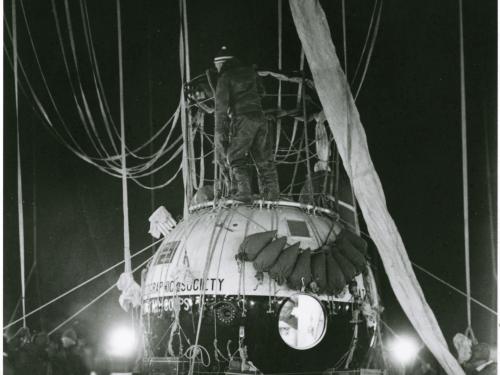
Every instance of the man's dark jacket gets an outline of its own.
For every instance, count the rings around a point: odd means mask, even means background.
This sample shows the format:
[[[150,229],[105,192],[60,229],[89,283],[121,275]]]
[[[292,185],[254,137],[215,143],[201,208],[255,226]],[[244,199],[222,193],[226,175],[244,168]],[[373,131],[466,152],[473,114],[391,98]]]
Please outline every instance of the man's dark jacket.
[[[263,87],[257,74],[253,66],[243,66],[240,61],[236,59],[231,59],[223,64],[218,80],[215,98],[215,127],[216,133],[223,134],[226,139],[228,135],[229,115],[236,116],[253,113],[262,113],[261,95],[263,92]]]

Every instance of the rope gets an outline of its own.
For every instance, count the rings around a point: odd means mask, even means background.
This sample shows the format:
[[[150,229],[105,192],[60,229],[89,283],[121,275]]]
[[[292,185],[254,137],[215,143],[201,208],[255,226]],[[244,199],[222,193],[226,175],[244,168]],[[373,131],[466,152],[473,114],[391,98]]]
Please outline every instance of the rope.
[[[91,282],[96,279],[105,274],[124,263],[124,259],[116,264],[108,268],[96,275],[87,280],[68,290],[57,297],[49,301],[35,309],[31,311],[25,315],[26,318],[41,310],[64,297],[69,294]],[[163,238],[151,244],[140,250],[136,253],[132,255],[132,258],[136,257],[163,240]],[[3,327],[4,330],[24,319],[20,318],[16,320]]]
[[[370,37],[372,33],[373,22],[375,18],[377,7],[378,0],[375,0],[374,3],[372,11],[368,28],[364,43],[360,57],[356,67],[354,75],[352,79],[352,82],[354,82],[357,76],[364,56],[366,51],[366,48],[370,39]]]
[[[282,69],[282,0],[278,0],[278,69],[281,73]],[[279,147],[281,131],[281,118],[278,118],[276,124],[276,133],[275,156]],[[280,111],[282,107],[282,81],[278,79],[278,89],[277,106]]]
[[[413,266],[425,273],[441,283],[446,286],[458,293],[466,297],[469,297],[466,293],[432,273],[421,266],[412,261],[411,262],[412,266]],[[482,307],[494,315],[498,317],[498,313],[493,309],[476,299],[470,296],[470,300],[478,305]],[[360,234],[371,240],[370,234],[360,231]],[[350,224],[344,221],[345,220],[340,219],[344,224]]]
[[[53,329],[48,333],[49,336],[72,320],[73,319],[85,310],[104,296],[112,290],[117,285],[113,284],[112,285],[80,309]],[[134,272],[143,267],[153,256],[151,256],[137,267],[133,270],[130,272]]]
[[[200,153],[202,156],[200,159],[200,166],[199,185],[197,186],[201,187],[204,186],[205,178],[205,162],[206,156],[215,151],[216,150],[213,150],[207,154],[205,156],[204,151],[204,145],[205,133],[204,128],[205,116],[204,112],[200,112],[199,126],[200,136]]]
[[[374,48],[375,42],[377,38],[380,22],[381,14],[382,12],[383,0],[381,0],[380,3],[376,22],[372,40],[370,46],[369,52],[368,53],[366,62],[361,79],[355,94],[354,97],[354,101],[356,101],[361,89],[364,82]]]
[[[181,122],[182,136],[184,141],[183,143],[182,168],[184,187],[184,217],[189,216],[190,195],[192,192],[191,184],[192,180],[190,176],[189,162],[188,157],[189,157],[187,129],[186,110],[185,96],[181,93]],[[181,21],[180,27],[179,48],[180,70],[182,87],[184,87],[185,79],[185,43],[183,27],[183,19],[184,4],[183,0],[179,0],[180,15]]]
[[[184,355],[192,364],[197,359],[195,358],[199,356],[201,360],[201,364],[205,367],[209,367],[211,363],[211,360],[210,355],[208,351],[204,346],[196,344],[197,345],[192,345],[185,351]],[[206,361],[204,358],[204,353],[206,357]]]
[[[12,18],[13,40],[14,72],[15,105],[16,119],[17,157],[17,185],[18,207],[18,226],[19,240],[20,262],[21,291],[21,295],[23,318],[23,327],[26,327],[26,323],[25,284],[25,253],[24,230],[23,200],[22,189],[21,157],[20,148],[19,107],[18,82],[17,54],[18,56],[17,43],[17,26],[16,5],[16,1],[12,0]]]
[[[466,297],[472,301],[473,302],[482,307],[488,311],[498,317],[498,313],[494,310],[483,303],[474,298],[468,294],[459,289],[447,282],[420,266],[413,262],[412,261],[412,265],[426,274],[430,276],[436,280],[447,286],[458,293]]]
[[[464,226],[465,269],[466,277],[467,309],[467,329],[471,329],[471,300],[470,271],[469,236],[468,190],[468,178],[467,155],[467,134],[466,111],[465,82],[464,50],[463,33],[463,27],[462,0],[459,0],[459,27],[460,49],[460,78],[461,100],[461,124],[462,146],[462,160],[463,192],[463,204]]]
[[[73,98],[81,121],[83,125],[88,137],[91,144],[101,158],[103,157],[94,140],[90,133],[87,122],[84,115],[84,111],[79,101],[74,84],[72,80],[67,56],[64,48],[61,28],[55,0],[51,0],[52,7],[56,29],[60,48],[63,59],[64,65],[70,86]]]
[[[342,25],[343,35],[344,63],[344,73],[345,71],[346,80],[348,79],[347,50],[347,44],[346,23],[346,13],[345,8],[346,10],[345,4],[345,0],[341,0],[342,16]]]
[[[102,118],[105,125],[106,132],[110,141],[112,147],[115,153],[118,154],[118,149],[115,143],[111,129],[110,123],[114,126],[113,118],[112,118],[100,75],[99,65],[97,59],[93,43],[91,32],[90,21],[87,8],[86,1],[80,1],[80,11],[82,19],[82,24],[87,47],[90,59],[92,74]],[[151,83],[149,79],[147,83]]]
[[[70,139],[77,148],[82,152],[84,151],[79,147],[76,141],[71,134],[68,127],[63,119],[57,106],[51,91],[49,87],[39,59],[38,54],[32,36],[24,6],[23,0],[20,0],[21,9],[26,26],[26,28],[32,49],[33,50],[38,69],[40,72],[43,84],[47,92],[48,97],[54,108],[57,116],[60,120]],[[42,115],[45,120],[49,119],[46,113],[42,111],[43,115]],[[9,25],[5,24],[7,32],[10,37],[8,26]],[[26,73],[24,74],[26,81],[27,79]],[[31,85],[28,85],[33,92]],[[19,59],[19,56],[16,57]]]
[[[131,273],[130,237],[129,228],[128,203],[128,195],[127,182],[126,167],[125,144],[124,106],[123,70],[122,43],[121,14],[121,9],[120,0],[116,0],[117,18],[118,46],[119,78],[119,89],[120,111],[121,150],[122,189],[123,207],[123,219],[124,241],[124,260],[125,262],[124,273]]]
[[[305,88],[302,84],[302,108],[304,120],[304,136],[306,156],[306,160],[307,176],[306,183],[309,187],[308,191],[311,193],[313,192],[312,177],[310,162],[310,154],[308,136],[308,131],[307,112],[305,98]],[[312,200],[311,195],[309,194],[309,198]]]
[[[86,97],[85,92],[83,88],[80,75],[80,71],[78,61],[76,53],[76,47],[74,39],[73,29],[71,20],[69,7],[68,0],[64,0],[65,13],[66,17],[66,23],[74,65],[76,73],[77,81],[80,94],[85,111],[87,117],[89,122],[90,128],[96,139],[97,143],[95,143],[91,134],[86,128],[90,140],[96,149],[97,151],[99,146],[102,151],[102,155],[105,155],[107,159],[110,156],[103,144],[98,134],[94,119],[93,120],[92,112],[89,107],[88,101]]]
[[[346,24],[345,1],[346,0],[342,0],[342,13],[343,35],[344,61],[344,73],[346,78],[344,82],[345,100],[345,104],[347,108],[349,105],[349,88],[348,77],[347,54],[347,43]],[[358,232],[359,228],[359,219],[357,213],[357,204],[352,181],[353,180],[352,171],[352,167],[353,166],[349,165],[350,185],[352,201],[352,205],[354,206],[354,224]],[[347,153],[351,159],[351,132],[350,111],[346,109],[346,115],[347,137]]]
[[[42,114],[43,119],[47,122],[61,143],[68,148],[83,160],[92,164],[102,171],[113,176],[117,177],[121,176],[121,169],[118,164],[113,162],[118,160],[122,157],[118,155],[110,156],[104,148],[100,139],[97,140],[108,157],[91,157],[84,152],[73,137],[60,113],[46,80],[45,75],[41,66],[36,48],[34,44],[26,13],[22,1],[21,6],[30,42],[41,77],[48,97],[55,110],[57,117],[64,127],[72,144],[68,143],[55,127],[33,89],[18,57],[19,65],[33,97],[37,108]],[[80,10],[82,14],[83,27],[91,62],[93,76],[97,97],[105,126],[113,146],[114,141],[111,136],[109,128],[109,122],[113,124],[100,76],[90,31],[90,26],[86,9],[81,3]],[[158,152],[149,157],[143,157],[135,154],[150,144],[166,129],[171,120],[169,120],[158,132],[142,145],[135,150],[130,150],[126,148],[128,156],[132,156],[138,159],[145,159],[152,158],[152,160],[148,163],[127,169],[130,178],[136,176],[132,172],[136,173],[147,169],[163,155],[166,147],[163,145]],[[54,17],[56,24],[56,28],[58,32],[59,42],[70,84],[73,84],[70,77],[68,61],[62,43],[62,36],[59,21],[57,15],[57,9],[53,6]],[[87,116],[90,120],[91,127],[95,134],[95,125],[86,99],[83,97],[83,107]],[[68,32],[71,38],[73,34],[69,17],[69,9],[66,9],[66,16],[68,24]],[[78,110],[79,115],[82,116],[84,112],[81,105]],[[120,137],[114,126],[111,126],[112,130]],[[85,118],[81,117],[82,122],[86,127]],[[100,165],[95,162],[105,162],[105,165]],[[74,41],[70,41],[72,46],[72,52],[74,47]],[[74,95],[77,106],[79,105],[75,95]],[[83,90],[80,90],[81,95],[84,96]],[[10,36],[9,30],[7,26],[7,31]],[[108,116],[104,115],[106,111]],[[114,170],[119,173],[113,173]],[[108,123],[107,117],[110,118]]]
[[[202,277],[204,281],[207,277],[216,247],[219,237],[222,231],[225,227],[225,223],[229,216],[230,215],[226,215],[222,221],[223,222],[218,222],[222,215],[226,211],[221,210],[217,215],[208,246],[209,251],[207,252],[207,256],[205,261],[205,265]],[[200,292],[199,316],[198,321],[196,332],[194,347],[199,347],[199,339],[201,328],[203,316],[205,301],[205,296],[206,292],[204,287]],[[194,360],[198,351],[197,349],[193,356],[190,359],[189,375],[193,375],[194,365]],[[215,229],[219,227],[218,231]]]
[[[109,158],[102,158],[92,157],[84,153],[70,134],[70,138],[75,142],[77,148],[66,142],[63,136],[59,133],[54,124],[49,117],[40,100],[34,91],[29,79],[18,56],[19,67],[34,101],[36,109],[40,112],[42,120],[49,125],[49,130],[53,132],[57,139],[67,148],[82,160],[94,166],[101,171],[114,177],[121,177],[120,168],[113,167],[100,165],[96,161],[105,162],[119,158],[121,156],[113,156]],[[169,133],[163,145],[157,153],[151,157],[154,159],[142,166],[133,167],[128,169],[129,178],[140,177],[147,176],[160,168],[137,176],[137,173],[148,168],[166,152],[172,148],[173,144],[165,149],[173,130],[172,126]],[[178,113],[177,111],[152,138],[132,152],[131,150],[131,155],[140,158],[145,158],[136,156],[134,153],[145,147],[161,134],[174,119],[174,126],[175,126]],[[13,63],[4,44],[4,49],[8,61],[13,69]],[[66,125],[63,118],[58,115],[61,122],[66,129]],[[7,23],[6,25],[7,34],[12,39]],[[52,96],[48,87],[45,88],[48,90],[49,98],[53,101]],[[41,71],[42,77],[45,82],[42,69]],[[56,113],[59,110],[55,107]],[[114,173],[115,170],[119,173]],[[36,56],[36,50],[34,52]],[[23,88],[21,84],[21,90]],[[35,108],[31,108],[36,111]]]
[[[494,209],[492,194],[492,180],[490,164],[489,139],[487,122],[485,120],[483,123],[484,132],[485,156],[485,165],[487,181],[486,184],[487,194],[488,208],[489,236],[490,241],[491,261],[491,268],[493,280],[497,281],[497,255],[494,235],[495,237],[494,219],[493,215]],[[495,296],[493,296],[493,300],[495,300]]]
[[[18,299],[15,306],[14,310],[11,315],[9,319],[9,324],[14,320],[15,316],[16,315],[20,305],[21,305],[22,299],[22,294]],[[34,271],[36,267],[36,262],[34,261],[28,275],[26,282],[26,286],[28,286],[29,288],[29,284]]]

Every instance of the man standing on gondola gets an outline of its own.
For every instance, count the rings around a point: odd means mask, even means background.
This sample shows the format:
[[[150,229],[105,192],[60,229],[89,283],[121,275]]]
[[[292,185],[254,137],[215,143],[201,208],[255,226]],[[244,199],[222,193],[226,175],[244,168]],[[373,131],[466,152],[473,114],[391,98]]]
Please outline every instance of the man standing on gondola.
[[[226,47],[222,48],[213,60],[219,75],[215,97],[215,136],[216,160],[222,168],[229,167],[233,186],[236,191],[231,198],[247,203],[251,202],[252,198],[251,183],[249,169],[249,158],[253,159],[257,170],[260,194],[264,200],[279,200],[279,189],[278,176],[273,158],[272,145],[267,120],[263,112],[261,98],[263,87],[253,66],[244,66]]]

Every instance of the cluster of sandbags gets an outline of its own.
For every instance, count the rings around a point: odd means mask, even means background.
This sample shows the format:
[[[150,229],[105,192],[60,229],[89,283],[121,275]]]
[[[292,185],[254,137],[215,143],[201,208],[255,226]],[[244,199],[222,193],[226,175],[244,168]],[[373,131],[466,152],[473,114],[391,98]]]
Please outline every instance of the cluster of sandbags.
[[[276,230],[270,231],[256,233],[246,236],[239,248],[238,254],[236,255],[236,259],[243,261],[254,261],[259,254],[273,239],[276,235],[277,231]]]
[[[336,294],[340,293],[349,282],[357,275],[365,271],[367,263],[367,242],[355,234],[347,230],[343,229],[337,236],[336,241],[325,245],[316,252],[313,257],[312,268],[313,280],[310,287],[313,292],[318,293]]]
[[[362,238],[347,230],[341,230],[334,243],[329,243],[314,251],[309,249],[301,250],[299,242],[287,247],[286,237],[275,238],[277,231],[270,231],[257,233],[247,236],[241,244],[236,258],[241,261],[252,261],[255,269],[257,280],[262,281],[264,272],[268,272],[271,278],[281,285],[286,282],[289,288],[297,290],[309,289],[315,293],[339,294],[354,277],[366,269],[367,259],[367,243]]]

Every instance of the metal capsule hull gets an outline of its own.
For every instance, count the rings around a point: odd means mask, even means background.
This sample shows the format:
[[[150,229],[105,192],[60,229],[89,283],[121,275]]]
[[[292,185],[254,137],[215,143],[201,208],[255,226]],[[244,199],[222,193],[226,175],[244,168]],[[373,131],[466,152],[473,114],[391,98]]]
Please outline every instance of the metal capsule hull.
[[[320,301],[324,308],[327,323],[324,335],[318,344],[310,349],[298,350],[287,345],[280,336],[278,321],[280,306],[290,297],[298,292],[285,284],[279,285],[264,272],[262,280],[257,280],[252,262],[240,262],[236,260],[240,245],[247,235],[264,231],[277,230],[277,236],[286,236],[288,246],[299,241],[301,249],[319,249],[328,239],[335,240],[333,228],[337,218],[334,212],[290,202],[281,202],[277,204],[255,204],[251,206],[240,206],[214,207],[209,204],[201,206],[194,210],[169,233],[156,253],[143,276],[142,285],[142,317],[145,334],[145,361],[155,358],[181,357],[190,345],[197,344],[206,349],[205,362],[210,358],[210,365],[206,368],[201,366],[200,371],[223,371],[227,369],[229,357],[237,351],[240,337],[247,347],[249,360],[265,373],[289,373],[305,371],[322,371],[335,365],[349,349],[353,334],[352,314],[353,298],[346,288],[341,295],[333,296],[308,292]],[[360,356],[367,347],[363,328],[359,343],[366,348],[357,352]],[[356,276],[357,288],[364,294],[363,277]],[[243,338],[240,327],[245,327]]]

